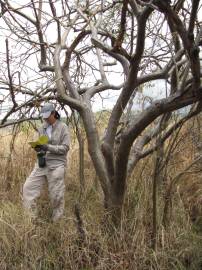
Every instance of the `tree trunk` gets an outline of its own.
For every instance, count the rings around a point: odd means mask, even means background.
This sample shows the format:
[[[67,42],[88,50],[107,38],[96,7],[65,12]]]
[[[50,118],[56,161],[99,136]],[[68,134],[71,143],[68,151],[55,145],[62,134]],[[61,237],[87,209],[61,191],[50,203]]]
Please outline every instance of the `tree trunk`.
[[[89,153],[95,169],[100,181],[104,196],[104,204],[105,208],[108,208],[111,203],[110,202],[110,184],[108,175],[103,155],[101,149],[101,147],[95,122],[94,117],[89,104],[89,107],[85,108],[85,110],[81,112],[84,126],[86,134],[88,145],[88,151]]]
[[[83,122],[87,137],[88,147],[88,151],[90,155],[102,188],[104,196],[104,206],[107,212],[109,213],[110,219],[115,227],[119,226],[121,221],[125,190],[125,181],[121,181],[115,172],[114,172],[112,176],[112,171],[109,171],[111,167],[106,165],[108,161],[103,154],[98,136],[98,132],[97,132],[95,120],[90,108],[89,108],[82,112],[82,116]]]
[[[124,201],[124,196],[125,192],[121,192],[121,191],[116,189],[118,188],[114,185],[112,185],[111,190],[111,194],[110,192],[111,198],[111,204],[109,209],[111,213],[112,221],[116,228],[118,228],[120,226],[122,218],[123,207]]]

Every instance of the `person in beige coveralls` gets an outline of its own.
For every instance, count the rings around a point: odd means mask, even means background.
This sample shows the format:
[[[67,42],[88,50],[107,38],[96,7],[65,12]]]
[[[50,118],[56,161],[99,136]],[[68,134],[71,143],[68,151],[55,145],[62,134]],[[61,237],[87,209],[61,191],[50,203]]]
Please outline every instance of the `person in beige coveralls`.
[[[26,180],[23,187],[23,203],[25,208],[26,208],[33,218],[37,218],[36,200],[40,195],[41,190],[43,185],[46,180],[48,184],[48,188],[51,204],[53,209],[52,218],[53,221],[56,221],[63,216],[64,208],[64,198],[65,186],[64,181],[65,169],[67,161],[67,153],[69,150],[70,141],[68,128],[66,124],[60,121],[60,117],[53,104],[47,103],[42,107],[41,112],[41,116],[45,121],[45,123],[39,131],[39,136],[44,135],[48,136],[49,139],[48,144],[39,146],[34,149],[38,152],[43,150],[44,156],[44,164],[36,163],[34,168],[30,175]]]

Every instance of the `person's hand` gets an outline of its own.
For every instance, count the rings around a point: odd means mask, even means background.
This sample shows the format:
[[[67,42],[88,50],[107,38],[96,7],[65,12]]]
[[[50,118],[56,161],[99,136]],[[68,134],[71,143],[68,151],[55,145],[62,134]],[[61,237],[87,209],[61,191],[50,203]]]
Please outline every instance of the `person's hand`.
[[[37,152],[40,152],[41,150],[41,148],[38,144],[35,148],[34,146],[34,150]]]
[[[39,146],[42,148],[40,149],[46,152],[48,149],[48,145],[46,144],[44,144]]]
[[[47,144],[43,144],[45,145],[38,145],[33,149],[37,152],[44,151],[46,152],[48,149],[48,148]]]

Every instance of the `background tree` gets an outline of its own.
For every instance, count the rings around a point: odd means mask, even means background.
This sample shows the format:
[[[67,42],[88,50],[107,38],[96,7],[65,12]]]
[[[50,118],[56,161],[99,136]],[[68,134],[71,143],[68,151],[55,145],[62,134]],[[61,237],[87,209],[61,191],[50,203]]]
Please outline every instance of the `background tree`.
[[[37,109],[42,101],[57,100],[63,108],[67,105],[79,113],[83,121],[88,143],[88,150],[100,181],[104,196],[104,205],[111,212],[115,222],[120,221],[127,181],[138,162],[157,149],[177,129],[187,120],[201,111],[202,90],[201,85],[201,72],[199,54],[201,43],[202,30],[198,16],[200,8],[200,0],[188,1],[165,1],[161,0],[145,1],[136,0],[108,1],[36,1],[5,1],[0,0],[1,8],[1,21],[2,45],[5,40],[4,50],[1,54],[1,73],[0,77],[1,87],[1,104],[11,104],[10,108],[1,121],[1,127],[5,126],[9,117],[18,117],[14,122],[33,119]],[[95,117],[92,110],[92,99],[97,95],[109,90],[118,92],[118,96],[110,115],[104,138],[100,139],[96,126]],[[157,81],[162,79],[162,93],[136,116],[131,115],[131,108],[133,103],[146,84]],[[172,120],[173,112],[188,105],[192,105],[174,123]]]

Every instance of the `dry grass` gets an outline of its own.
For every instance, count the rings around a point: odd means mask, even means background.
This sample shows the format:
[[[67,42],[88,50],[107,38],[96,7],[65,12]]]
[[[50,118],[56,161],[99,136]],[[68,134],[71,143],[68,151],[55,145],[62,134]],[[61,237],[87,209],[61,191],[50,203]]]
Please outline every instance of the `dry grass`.
[[[50,223],[50,209],[47,197],[47,190],[45,189],[39,202],[40,216],[38,223],[33,224],[22,208],[21,197],[21,189],[26,177],[30,172],[34,163],[34,154],[27,145],[31,134],[24,132],[20,132],[16,139],[10,162],[8,158],[10,151],[9,147],[12,136],[1,136],[0,141],[1,145],[0,154],[1,158],[0,195],[1,202],[0,209],[0,270],[22,270],[26,269],[43,270],[60,270],[64,269],[81,270],[126,270],[145,270],[154,269],[165,270],[174,269],[178,270],[182,269],[197,270],[202,269],[202,238],[200,222],[193,224],[188,209],[194,205],[192,197],[194,192],[197,203],[202,203],[199,199],[201,195],[200,173],[192,174],[191,180],[187,174],[180,179],[172,198],[172,207],[170,225],[166,230],[161,224],[163,208],[163,193],[159,193],[158,206],[158,244],[155,253],[151,248],[151,239],[152,205],[151,201],[153,157],[141,161],[128,183],[128,189],[124,207],[124,214],[120,229],[117,230],[107,227],[104,221],[107,214],[103,211],[102,196],[89,156],[85,152],[85,170],[86,190],[80,197],[80,184],[78,180],[78,146],[73,142],[69,156],[69,166],[66,178],[66,199],[65,218],[57,224]],[[193,159],[195,149],[189,136],[185,135],[187,128],[185,128],[180,135],[185,137],[179,144],[168,165],[169,179],[181,171]],[[78,232],[74,209],[75,204],[79,204],[85,235],[83,240]],[[193,187],[190,194],[188,186]],[[196,217],[200,219],[200,210]]]

